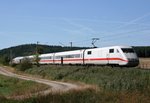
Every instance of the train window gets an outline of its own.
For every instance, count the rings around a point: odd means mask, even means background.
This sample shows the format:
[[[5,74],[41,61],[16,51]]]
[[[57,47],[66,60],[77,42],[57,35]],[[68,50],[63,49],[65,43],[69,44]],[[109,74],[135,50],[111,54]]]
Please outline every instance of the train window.
[[[109,53],[114,53],[114,49],[109,49]]]
[[[73,58],[73,55],[67,55],[64,57],[69,58]]]
[[[134,50],[130,48],[122,48],[122,51],[125,53],[134,53]]]
[[[76,58],[80,58],[80,54],[75,54],[74,57]]]
[[[117,48],[117,53],[119,53],[119,50]]]
[[[92,51],[88,51],[87,54],[90,55],[92,54]]]
[[[60,59],[62,57],[60,56],[56,56],[55,59]]]
[[[71,55],[67,55],[63,57],[65,58],[80,58],[80,54],[73,54]]]
[[[41,59],[52,59],[52,57],[50,56],[46,57],[41,57]]]

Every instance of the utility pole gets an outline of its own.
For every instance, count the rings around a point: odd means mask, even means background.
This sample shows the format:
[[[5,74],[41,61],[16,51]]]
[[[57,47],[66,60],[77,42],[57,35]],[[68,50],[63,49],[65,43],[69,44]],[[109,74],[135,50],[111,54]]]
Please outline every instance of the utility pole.
[[[92,44],[94,48],[96,48],[95,44],[98,39],[99,41],[99,38],[92,38],[92,43],[90,44]]]
[[[36,49],[36,55],[38,55],[38,44],[39,42],[37,40]]]
[[[38,44],[39,42],[37,40],[36,49],[36,54],[35,61],[38,68],[40,66],[39,62],[40,60],[38,50]]]
[[[10,50],[10,66],[12,63],[13,55],[12,54],[12,50]]]
[[[70,42],[70,46],[72,50],[72,44],[74,43]]]

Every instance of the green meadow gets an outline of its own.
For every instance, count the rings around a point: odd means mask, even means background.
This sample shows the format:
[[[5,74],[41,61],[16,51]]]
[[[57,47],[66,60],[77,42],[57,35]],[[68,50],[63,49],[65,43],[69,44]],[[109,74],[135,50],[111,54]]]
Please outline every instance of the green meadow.
[[[142,70],[138,68],[136,68],[114,67],[114,68],[106,66],[103,67],[99,66],[70,66],[66,65],[62,66],[58,65],[45,65],[38,67],[34,66],[31,68],[24,71],[25,73],[34,75],[35,76],[39,76],[42,78],[46,78],[46,79],[62,81],[75,83],[82,84],[86,84],[91,85],[91,88],[89,88],[82,90],[72,90],[65,93],[51,93],[47,95],[34,97],[27,99],[16,101],[14,102],[24,103],[28,102],[29,103],[149,103],[150,99],[150,70]],[[11,99],[7,99],[6,102],[13,102],[15,101]]]

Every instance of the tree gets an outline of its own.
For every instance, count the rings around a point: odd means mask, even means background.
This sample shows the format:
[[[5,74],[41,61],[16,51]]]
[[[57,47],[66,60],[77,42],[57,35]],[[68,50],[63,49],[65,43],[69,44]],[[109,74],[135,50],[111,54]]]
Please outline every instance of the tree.
[[[37,66],[38,68],[40,65],[39,60],[40,62],[39,54],[37,52],[34,58],[35,63]]]
[[[3,55],[5,56],[1,56],[0,59],[0,63],[2,63],[4,65],[9,65],[10,59],[8,55]]]
[[[38,48],[37,52],[40,54],[43,54],[44,52],[44,48],[42,46],[38,46],[37,50]]]
[[[26,58],[25,57],[17,67],[19,70],[24,71],[27,69],[32,68],[32,64],[30,60],[31,59]]]

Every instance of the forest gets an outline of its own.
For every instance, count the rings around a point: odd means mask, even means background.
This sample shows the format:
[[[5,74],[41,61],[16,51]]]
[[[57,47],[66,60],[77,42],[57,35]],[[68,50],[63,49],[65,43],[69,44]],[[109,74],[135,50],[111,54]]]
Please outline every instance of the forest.
[[[135,46],[133,47],[138,56],[139,57],[143,57],[147,58],[150,57],[150,46]]]

